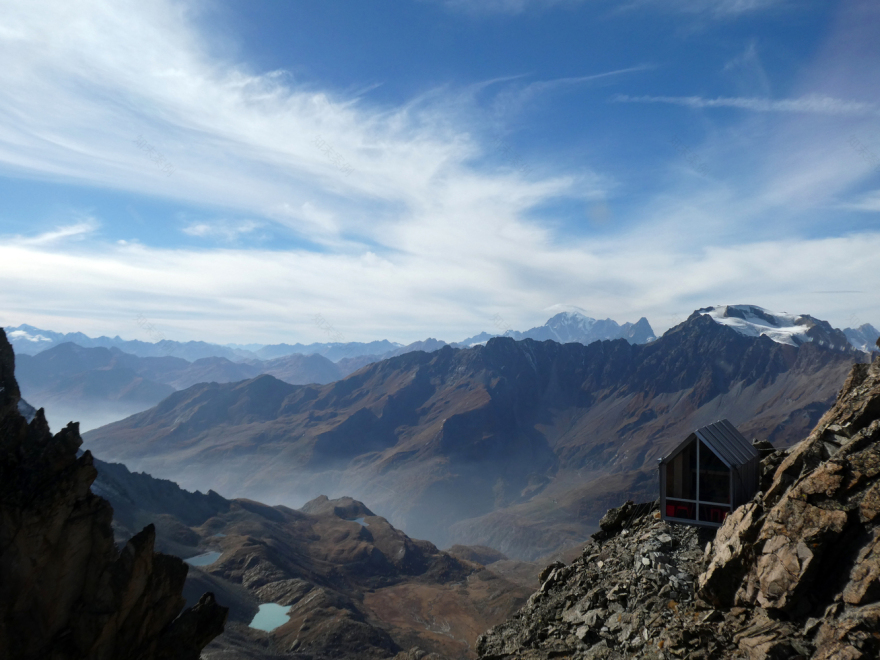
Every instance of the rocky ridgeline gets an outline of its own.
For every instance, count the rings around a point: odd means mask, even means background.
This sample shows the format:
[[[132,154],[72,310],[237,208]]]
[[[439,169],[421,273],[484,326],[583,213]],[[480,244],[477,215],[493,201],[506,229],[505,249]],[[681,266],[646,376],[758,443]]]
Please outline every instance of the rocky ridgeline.
[[[197,660],[202,648],[222,631],[228,610],[216,604],[211,594],[205,594],[193,608],[184,610],[183,588],[188,568],[179,558],[153,553],[155,531],[151,524],[132,538],[120,552],[115,545],[111,525],[113,510],[108,502],[89,491],[97,474],[89,451],[77,457],[82,440],[74,422],[52,436],[41,408],[29,421],[20,413],[20,393],[14,377],[14,355],[4,333],[0,328],[0,658],[6,660],[31,659],[72,660],[125,658],[129,660]]]
[[[655,503],[633,517],[634,504],[629,502],[622,507],[610,511],[601,522],[602,531],[597,536],[604,539],[587,546],[581,557],[569,566],[559,563],[547,567],[541,574],[542,586],[515,617],[490,631],[478,641],[477,651],[483,659],[519,658],[528,660],[570,656],[589,658],[665,657],[661,649],[681,640],[680,630],[688,629],[688,640],[706,641],[713,635],[711,626],[705,631],[695,629],[686,613],[693,608],[695,580],[702,570],[704,557],[699,528],[669,524],[661,520]]]
[[[880,657],[880,362],[878,358],[872,365],[855,365],[835,404],[806,440],[787,451],[774,451],[761,442],[763,461],[762,491],[752,501],[736,510],[719,530],[664,523],[654,505],[626,505],[607,513],[593,542],[572,565],[553,564],[542,572],[542,585],[518,614],[478,639],[477,650],[482,660],[562,658],[606,659],[719,658],[758,660],[795,659],[854,660]]]

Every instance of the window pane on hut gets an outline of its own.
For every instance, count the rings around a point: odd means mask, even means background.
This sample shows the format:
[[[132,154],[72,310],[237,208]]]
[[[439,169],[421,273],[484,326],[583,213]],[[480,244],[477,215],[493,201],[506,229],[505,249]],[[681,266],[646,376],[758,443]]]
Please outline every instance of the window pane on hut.
[[[697,459],[696,454],[696,441],[694,441],[667,463],[667,488],[666,497],[696,500]]]
[[[670,499],[666,499],[666,511],[667,517],[689,520],[696,520],[696,510],[697,506],[695,503]]]
[[[701,441],[700,446],[700,468],[699,472],[700,484],[700,502],[730,503],[730,472],[727,466]]]
[[[713,504],[701,504],[699,506],[699,520],[707,522],[721,524],[730,513],[730,508],[725,506],[720,506]]]

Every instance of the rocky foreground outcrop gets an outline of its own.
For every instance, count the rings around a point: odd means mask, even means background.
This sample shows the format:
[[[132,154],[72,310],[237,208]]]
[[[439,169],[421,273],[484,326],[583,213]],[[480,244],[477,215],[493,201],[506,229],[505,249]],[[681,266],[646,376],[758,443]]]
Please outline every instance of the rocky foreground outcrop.
[[[180,559],[153,552],[155,529],[150,525],[132,538],[120,552],[115,545],[111,525],[113,512],[109,503],[89,490],[97,474],[89,451],[77,458],[77,451],[82,442],[76,424],[71,424],[52,436],[41,408],[29,421],[19,412],[20,392],[14,377],[14,355],[4,333],[0,328],[0,659],[54,659],[197,660],[202,648],[221,632],[228,612],[206,593],[194,607],[185,610],[182,592],[188,568]]]
[[[698,528],[670,525],[660,520],[656,506],[652,505],[623,529],[617,528],[606,542],[590,544],[579,559],[569,566],[559,563],[547,567],[541,574],[542,586],[515,617],[478,639],[477,650],[482,659],[513,658],[532,660],[569,656],[595,658],[663,657],[645,652],[668,644],[668,629],[683,610],[693,603],[693,586],[703,558]],[[629,513],[633,506],[629,503],[610,514]]]
[[[688,658],[857,660],[880,657],[880,361],[854,367],[832,409],[820,421],[808,438],[788,451],[763,450],[763,490],[752,501],[736,510],[716,533],[712,530],[664,523],[653,505],[638,510],[630,503],[608,513],[595,540],[572,565],[550,565],[542,575],[542,586],[518,614],[478,639],[477,650],[483,660],[558,658]]]

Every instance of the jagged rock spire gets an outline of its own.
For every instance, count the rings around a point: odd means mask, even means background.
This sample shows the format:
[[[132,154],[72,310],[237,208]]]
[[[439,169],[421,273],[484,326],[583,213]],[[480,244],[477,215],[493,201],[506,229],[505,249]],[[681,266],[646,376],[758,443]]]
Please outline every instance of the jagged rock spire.
[[[115,547],[111,525],[113,512],[109,503],[89,490],[97,474],[90,451],[76,457],[82,442],[76,422],[52,436],[41,408],[30,423],[17,411],[20,393],[14,377],[14,355],[4,331],[0,329],[0,550],[0,658],[7,660],[46,658],[65,660],[126,658],[133,660],[197,660],[204,645],[222,632],[228,611],[207,594],[193,607],[184,611],[183,587],[188,567],[178,558],[154,553],[155,531],[151,524],[131,539],[121,552]]]

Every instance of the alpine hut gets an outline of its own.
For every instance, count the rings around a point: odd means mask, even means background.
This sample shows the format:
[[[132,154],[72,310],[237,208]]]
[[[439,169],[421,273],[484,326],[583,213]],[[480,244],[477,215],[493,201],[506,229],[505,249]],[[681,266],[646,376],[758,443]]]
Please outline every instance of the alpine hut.
[[[659,460],[660,502],[661,515],[664,520],[707,526],[720,526],[733,509],[751,499],[758,489],[760,456],[757,450],[728,420],[724,419],[694,431],[667,456]]]

